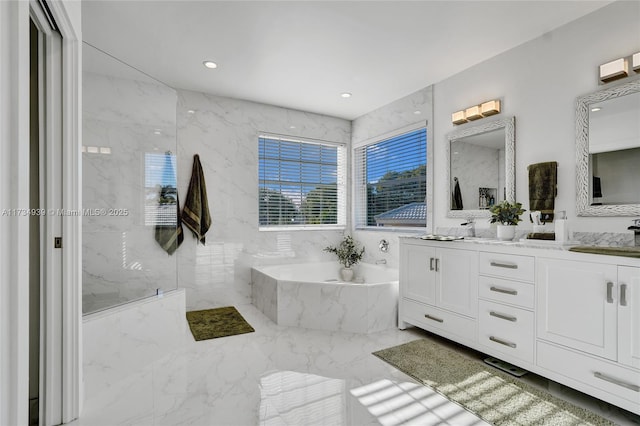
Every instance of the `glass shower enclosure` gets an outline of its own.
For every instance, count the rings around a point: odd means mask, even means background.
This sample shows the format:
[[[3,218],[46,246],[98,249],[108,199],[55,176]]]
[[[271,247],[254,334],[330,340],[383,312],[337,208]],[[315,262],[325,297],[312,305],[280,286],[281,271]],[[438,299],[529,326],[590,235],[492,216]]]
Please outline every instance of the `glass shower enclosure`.
[[[83,314],[93,313],[177,288],[177,261],[174,252],[177,246],[177,216],[178,212],[176,154],[176,118],[177,94],[175,90],[92,46],[86,43],[83,47],[83,140],[82,155],[83,181],[82,185],[83,209],[82,215],[83,257]]]

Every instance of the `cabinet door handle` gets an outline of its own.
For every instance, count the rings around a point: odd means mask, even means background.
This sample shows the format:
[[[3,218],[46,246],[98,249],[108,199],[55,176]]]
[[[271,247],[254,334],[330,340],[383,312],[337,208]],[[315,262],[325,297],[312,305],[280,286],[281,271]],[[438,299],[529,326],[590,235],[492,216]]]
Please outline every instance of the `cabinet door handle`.
[[[609,281],[607,283],[607,292],[606,299],[607,303],[613,303],[613,296],[612,292],[613,288],[613,282]]]
[[[640,386],[633,384],[627,383],[614,378],[609,377],[599,372],[594,372],[594,377],[623,387],[631,390],[636,392],[640,392]]]
[[[627,288],[627,284],[621,284],[620,287],[620,305],[623,306],[627,306],[626,292]]]
[[[504,263],[492,261],[490,263],[491,266],[503,268],[514,269],[518,269],[518,264]]]
[[[439,259],[437,258],[435,258],[435,271],[438,272],[439,270]]]
[[[513,343],[499,338],[493,337],[495,336],[490,336],[489,339],[494,342],[513,348],[515,348],[517,347],[516,343]]]
[[[493,286],[491,286],[490,289],[490,291],[502,293],[512,295],[517,295],[518,293],[516,290],[506,289],[501,288]]]
[[[490,311],[489,315],[494,317],[513,322],[517,322],[517,317],[512,316],[500,313],[494,311]]]
[[[445,320],[429,315],[430,314],[425,314],[425,318],[438,322],[443,323],[444,321]]]
[[[434,257],[430,258],[430,271],[434,271],[434,258],[432,258]]]

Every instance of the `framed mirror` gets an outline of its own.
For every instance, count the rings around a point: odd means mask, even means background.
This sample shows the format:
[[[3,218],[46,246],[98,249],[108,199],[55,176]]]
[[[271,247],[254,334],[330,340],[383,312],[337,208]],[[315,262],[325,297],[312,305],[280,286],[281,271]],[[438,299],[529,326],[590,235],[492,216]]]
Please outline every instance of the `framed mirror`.
[[[480,123],[478,125],[454,131],[447,135],[447,191],[449,203],[447,217],[457,218],[490,217],[489,207],[505,200],[515,202],[515,117],[507,117],[502,119]]]
[[[577,204],[577,216],[640,216],[640,137],[640,78],[631,82],[598,91],[578,98],[576,102],[576,180]]]

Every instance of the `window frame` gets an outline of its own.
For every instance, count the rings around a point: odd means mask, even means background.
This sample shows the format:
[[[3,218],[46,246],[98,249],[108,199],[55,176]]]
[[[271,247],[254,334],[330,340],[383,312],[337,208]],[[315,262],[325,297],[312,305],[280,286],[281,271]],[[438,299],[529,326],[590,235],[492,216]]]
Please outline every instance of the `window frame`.
[[[323,140],[289,135],[285,135],[268,132],[260,132],[256,135],[257,161],[256,169],[257,183],[256,188],[258,192],[257,201],[257,219],[258,231],[263,232],[304,231],[346,230],[348,221],[348,178],[349,172],[348,168],[349,160],[348,156],[349,152],[347,143],[341,142]],[[259,147],[261,138],[298,143],[329,146],[337,148],[337,180],[336,184],[337,188],[337,224],[305,224],[283,225],[260,225],[260,156]]]
[[[352,183],[351,188],[352,192],[351,215],[354,230],[359,231],[384,232],[396,232],[415,234],[422,234],[432,232],[433,224],[433,142],[428,120],[425,120],[408,125],[383,134],[360,141],[352,144],[350,153],[351,155],[351,172],[350,174]],[[426,133],[426,156],[425,160],[426,168],[426,194],[425,199],[427,212],[425,226],[377,226],[363,225],[358,223],[359,217],[359,209],[363,208],[358,203],[358,199],[360,195],[356,161],[357,161],[356,150],[361,148],[388,140],[419,129],[425,129]],[[429,159],[432,160],[430,165]]]

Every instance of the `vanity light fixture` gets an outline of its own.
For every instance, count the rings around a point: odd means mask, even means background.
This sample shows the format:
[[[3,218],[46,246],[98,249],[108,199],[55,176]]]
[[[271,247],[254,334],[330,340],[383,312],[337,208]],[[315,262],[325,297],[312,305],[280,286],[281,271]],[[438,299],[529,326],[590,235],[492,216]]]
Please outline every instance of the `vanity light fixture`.
[[[468,122],[468,121],[465,116],[465,112],[466,111],[463,110],[455,112],[452,115],[452,123],[457,125],[458,124],[462,124]]]
[[[452,113],[452,123],[457,125],[472,121],[493,115],[501,112],[501,101],[497,99],[489,101],[477,105]]]
[[[480,107],[482,116],[485,117],[500,113],[500,100],[493,100],[481,104]]]
[[[636,73],[640,73],[640,52],[636,53],[632,56],[632,68]]]
[[[481,113],[481,109],[479,105],[475,105],[477,106],[470,107],[465,110],[465,115],[466,119],[471,121],[479,119],[483,117]]]
[[[206,60],[208,61],[204,61],[203,64],[206,68],[213,69],[217,68],[218,67],[217,63],[213,62],[214,61]]]
[[[626,58],[620,58],[613,61],[600,65],[599,70],[600,81],[604,83],[623,78],[628,76],[628,67],[627,63]]]

